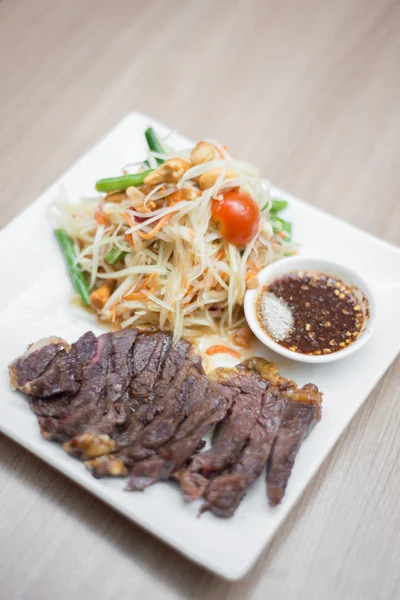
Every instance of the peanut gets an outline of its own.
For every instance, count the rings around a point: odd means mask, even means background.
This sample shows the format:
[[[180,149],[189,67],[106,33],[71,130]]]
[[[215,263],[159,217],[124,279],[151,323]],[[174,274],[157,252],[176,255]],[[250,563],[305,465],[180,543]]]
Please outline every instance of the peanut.
[[[206,172],[199,176],[198,181],[199,187],[203,190],[208,189],[213,186],[216,182],[223,168],[215,168]],[[236,178],[237,174],[233,170],[227,169],[224,179]]]
[[[106,282],[102,284],[99,288],[93,291],[90,295],[90,303],[93,308],[98,311],[102,310],[106,303],[109,299],[111,295],[111,292],[114,286],[114,282],[110,281],[106,281]]]
[[[168,160],[147,176],[144,180],[144,185],[157,185],[161,183],[177,183],[191,166],[188,162],[180,158],[173,158]]]
[[[127,194],[125,192],[121,191],[116,191],[112,192],[109,192],[106,196],[104,200],[106,202],[118,203],[127,198]]]
[[[219,158],[219,155],[215,147],[211,144],[207,142],[202,141],[195,146],[191,152],[190,159],[192,165],[194,166],[215,160]]]

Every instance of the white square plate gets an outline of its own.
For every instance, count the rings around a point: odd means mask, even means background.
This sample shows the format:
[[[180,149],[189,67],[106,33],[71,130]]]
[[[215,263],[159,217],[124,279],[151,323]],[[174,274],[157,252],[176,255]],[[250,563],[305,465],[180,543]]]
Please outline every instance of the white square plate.
[[[201,565],[228,579],[239,579],[250,569],[359,407],[400,350],[400,321],[397,314],[400,301],[400,250],[324,213],[282,192],[275,193],[290,202],[287,214],[294,224],[294,236],[304,255],[322,257],[346,264],[367,278],[376,294],[377,308],[376,332],[362,350],[345,360],[326,365],[308,365],[275,358],[282,367],[282,373],[294,378],[300,384],[314,381],[324,393],[323,418],[301,448],[282,505],[273,509],[268,507],[263,476],[252,487],[233,518],[226,521],[206,512],[199,520],[197,514],[200,502],[186,505],[175,483],[163,482],[148,489],[142,494],[124,492],[124,480],[95,480],[85,469],[83,464],[66,455],[60,447],[41,438],[35,417],[22,396],[10,390],[6,366],[32,342],[51,334],[73,341],[86,330],[100,331],[93,317],[71,304],[72,291],[59,250],[53,237],[47,213],[50,204],[58,194],[61,183],[72,198],[93,195],[93,182],[102,177],[119,173],[122,165],[142,158],[145,146],[143,131],[149,123],[164,135],[168,129],[141,114],[130,114],[69,170],[65,175],[0,233],[0,253],[4,258],[0,266],[0,279],[7,282],[0,297],[0,427],[2,431],[125,515]],[[170,141],[178,147],[188,145],[188,140],[176,135]],[[268,353],[258,346],[257,351],[268,357]]]

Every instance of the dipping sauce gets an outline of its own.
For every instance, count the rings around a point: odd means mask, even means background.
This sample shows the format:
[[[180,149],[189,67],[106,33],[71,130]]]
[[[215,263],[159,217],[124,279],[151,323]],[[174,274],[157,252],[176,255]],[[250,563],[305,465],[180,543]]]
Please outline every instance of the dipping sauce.
[[[362,331],[365,317],[368,317],[368,309],[363,309],[353,287],[349,287],[340,280],[323,273],[303,272],[292,272],[278,277],[262,289],[257,301],[256,311],[258,320],[262,327],[273,340],[293,352],[312,355],[328,354],[342,350],[356,340]],[[367,304],[364,298],[363,305]]]

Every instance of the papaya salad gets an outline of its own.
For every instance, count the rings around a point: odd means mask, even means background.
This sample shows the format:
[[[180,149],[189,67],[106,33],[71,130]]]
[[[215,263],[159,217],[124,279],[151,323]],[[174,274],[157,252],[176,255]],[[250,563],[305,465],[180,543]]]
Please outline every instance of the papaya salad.
[[[257,274],[266,265],[294,252],[291,237],[291,224],[277,215],[285,207],[287,202],[271,198],[268,184],[261,181],[256,168],[231,156],[227,148],[212,140],[201,141],[195,147],[179,151],[169,146],[166,139],[161,142],[153,129],[144,131],[148,147],[147,156],[142,163],[126,166],[120,176],[100,180],[96,183],[97,197],[73,202],[66,200],[58,203],[54,209],[57,222],[55,233],[65,257],[71,279],[83,303],[91,307],[102,321],[119,324],[123,328],[134,326],[147,331],[160,330],[173,332],[174,338],[198,336],[205,331],[226,337],[241,330],[245,324],[243,305],[246,289],[258,286]]]

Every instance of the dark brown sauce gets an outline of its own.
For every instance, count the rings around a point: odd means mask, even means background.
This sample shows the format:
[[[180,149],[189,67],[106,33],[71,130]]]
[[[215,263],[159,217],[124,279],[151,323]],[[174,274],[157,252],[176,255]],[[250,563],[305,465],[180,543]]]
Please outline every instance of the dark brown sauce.
[[[330,354],[344,349],[357,339],[362,329],[364,318],[364,312],[354,289],[349,287],[339,280],[322,273],[294,272],[283,275],[264,287],[259,297],[259,304],[264,293],[268,292],[281,299],[290,309],[293,319],[293,326],[284,339],[276,340],[279,344],[294,352],[312,355]],[[262,318],[262,311],[258,310],[260,323],[270,336],[274,339]],[[369,315],[366,309],[366,317]]]

